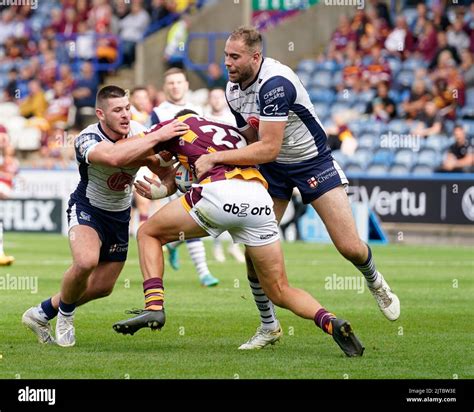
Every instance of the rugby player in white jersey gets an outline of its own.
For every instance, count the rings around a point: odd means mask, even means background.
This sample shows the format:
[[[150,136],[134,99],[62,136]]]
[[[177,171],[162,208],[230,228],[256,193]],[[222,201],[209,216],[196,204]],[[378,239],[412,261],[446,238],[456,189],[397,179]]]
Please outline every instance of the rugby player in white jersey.
[[[152,148],[162,141],[164,136],[171,137],[183,135],[189,126],[176,121],[153,133],[144,135],[145,128],[138,123],[131,120],[130,104],[125,91],[117,86],[105,86],[98,92],[96,102],[96,112],[99,122],[84,129],[75,139],[76,158],[79,164],[80,181],[75,191],[71,195],[68,208],[69,240],[73,262],[64,274],[60,292],[26,311],[22,318],[23,323],[33,331],[41,343],[56,343],[60,346],[66,347],[75,345],[74,315],[76,307],[92,300],[110,295],[127,257],[132,186],[136,173],[141,165],[145,165],[153,169],[163,180],[164,185],[168,185],[171,192],[174,188],[174,175],[172,167],[160,168],[160,159],[154,155]],[[50,321],[57,316],[56,335],[53,339]]]
[[[185,72],[178,68],[171,68],[164,73],[164,79],[163,90],[166,96],[166,100],[153,109],[151,116],[151,126],[155,125],[161,122],[173,119],[178,112],[184,109],[192,110],[202,115],[202,109],[192,104],[187,101],[187,94],[189,90],[189,84]],[[202,240],[198,239],[186,240],[186,245],[199,277],[200,285],[208,287],[216,286],[220,281],[211,274],[207,264],[205,248]],[[169,259],[171,266],[175,269],[179,268],[177,248],[182,241],[166,244],[169,252]],[[168,199],[169,200],[175,199],[176,195]]]
[[[294,72],[288,67],[275,60],[262,56],[262,35],[251,27],[239,27],[228,37],[225,47],[225,63],[229,76],[226,92],[228,103],[235,117],[239,129],[252,144],[241,149],[214,153],[203,156],[196,162],[196,171],[199,177],[213,168],[215,164],[245,165],[260,164],[260,170],[269,185],[269,192],[273,199],[276,218],[280,221],[288,205],[294,187],[299,188],[304,204],[311,204],[324,223],[337,250],[364,275],[369,289],[385,317],[390,320],[397,320],[400,314],[400,302],[375,266],[370,247],[359,238],[345,189],[348,181],[326,146],[327,136],[316,114],[307,92]],[[282,333],[272,305],[261,288],[251,262],[247,259],[248,278],[261,316],[261,325],[254,336],[246,343],[239,349],[257,349],[279,340]],[[319,311],[315,318],[315,322],[326,313]]]

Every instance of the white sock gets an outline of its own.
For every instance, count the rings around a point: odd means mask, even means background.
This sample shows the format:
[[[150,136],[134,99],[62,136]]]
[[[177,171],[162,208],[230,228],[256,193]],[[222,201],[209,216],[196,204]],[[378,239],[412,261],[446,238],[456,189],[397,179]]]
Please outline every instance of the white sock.
[[[191,258],[194,264],[199,277],[205,276],[210,273],[207,263],[206,258],[206,254],[204,245],[202,241],[198,240],[199,241],[186,242],[187,247]]]
[[[251,281],[249,278],[249,283],[255,302],[260,314],[261,321],[261,325],[262,329],[275,331],[278,327],[278,320],[277,320],[273,304],[268,298],[261,287],[259,282]]]

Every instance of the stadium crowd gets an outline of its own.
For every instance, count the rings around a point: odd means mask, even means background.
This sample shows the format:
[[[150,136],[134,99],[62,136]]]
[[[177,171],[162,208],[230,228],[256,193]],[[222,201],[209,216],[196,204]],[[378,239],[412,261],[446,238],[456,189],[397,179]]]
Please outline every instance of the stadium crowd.
[[[403,174],[439,171],[470,171],[473,161],[471,140],[474,136],[474,3],[469,6],[444,7],[442,2],[420,3],[414,8],[409,6],[394,16],[383,1],[371,0],[365,9],[357,10],[352,17],[341,15],[339,24],[333,34],[328,48],[316,58],[301,60],[296,71],[309,92],[317,112],[329,135],[328,143],[336,158],[349,174],[358,172]],[[133,64],[135,45],[160,22],[177,15],[201,2],[194,0],[135,0],[130,2],[97,0],[46,0],[38,3],[36,11],[28,6],[0,7],[1,32],[0,37],[0,123],[9,131],[13,146],[29,156],[21,161],[33,167],[54,168],[75,168],[72,145],[64,143],[73,138],[83,125],[83,115],[91,112],[98,87],[116,61],[127,67]],[[163,92],[150,85],[140,88],[141,102],[136,103],[141,120],[163,101]],[[218,64],[210,64],[208,74],[200,74],[209,88],[225,86],[226,77]],[[173,38],[163,54],[169,66],[183,67],[182,59],[173,52]],[[187,22],[185,17],[178,20],[174,32],[176,37],[185,35]],[[461,126],[457,134],[464,134],[464,139],[455,137],[455,125]],[[461,162],[445,161],[451,155]],[[199,103],[205,103],[206,99],[198,98]]]
[[[327,49],[316,58],[301,61],[298,67],[298,75],[309,91],[317,112],[329,134],[329,143],[337,159],[349,174],[358,172],[403,174],[408,173],[429,173],[435,171],[470,171],[474,162],[471,140],[474,136],[474,2],[469,8],[460,6],[445,8],[441,2],[433,2],[430,8],[422,1],[414,8],[407,8],[393,16],[384,2],[373,0],[368,8],[356,11],[352,18],[342,15]],[[466,157],[461,163],[445,161],[446,150],[458,159]],[[455,125],[459,126],[458,134],[466,135],[465,139],[454,137]]]

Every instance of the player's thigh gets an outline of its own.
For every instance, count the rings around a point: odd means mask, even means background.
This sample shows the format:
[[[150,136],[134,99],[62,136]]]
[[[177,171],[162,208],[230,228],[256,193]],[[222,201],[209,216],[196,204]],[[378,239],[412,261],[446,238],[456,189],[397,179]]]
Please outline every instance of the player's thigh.
[[[94,228],[86,225],[79,224],[72,227],[69,231],[69,242],[73,260],[73,264],[84,266],[94,267],[98,265],[100,255],[101,243],[98,233]]]
[[[92,290],[96,291],[100,294],[106,295],[111,292],[124,266],[125,262],[100,262],[94,270],[88,280],[88,290]]]
[[[338,186],[325,193],[317,199],[310,203],[321,218],[326,227],[331,238],[337,247],[344,244],[358,244],[360,241],[355,224],[347,194],[342,186]]]
[[[276,240],[275,242],[260,246],[246,246],[246,251],[248,256],[251,260],[255,269],[262,287],[266,290],[273,290],[275,293],[280,291],[282,287],[288,285],[284,264],[283,254],[280,241]]]
[[[159,238],[162,244],[177,240],[183,240],[209,236],[203,228],[198,225],[185,208],[182,203],[181,198],[178,198],[171,201],[160,209],[140,227],[137,238],[139,242],[145,236],[149,236]]]

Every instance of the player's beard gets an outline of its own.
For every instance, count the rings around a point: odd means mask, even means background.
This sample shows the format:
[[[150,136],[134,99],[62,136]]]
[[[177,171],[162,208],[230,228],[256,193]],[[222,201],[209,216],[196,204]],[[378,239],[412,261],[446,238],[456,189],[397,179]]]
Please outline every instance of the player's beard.
[[[248,67],[244,69],[243,68],[239,70],[238,76],[235,82],[242,86],[243,83],[247,82],[252,79],[255,76],[253,71],[251,67]]]
[[[129,121],[127,129],[127,131],[125,132],[121,130],[112,123],[110,122],[106,122],[106,126],[115,133],[121,136],[125,136],[129,133],[130,129],[130,121]],[[121,121],[119,121],[118,124],[120,128],[120,125]]]

